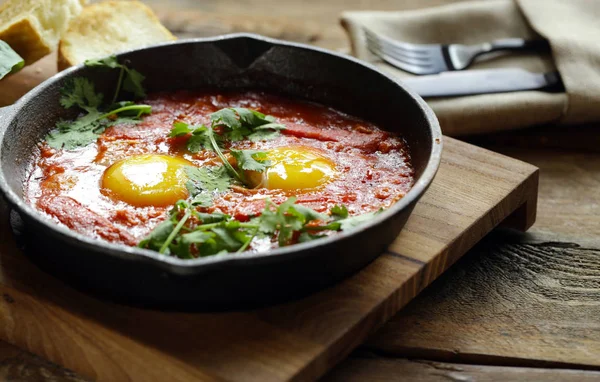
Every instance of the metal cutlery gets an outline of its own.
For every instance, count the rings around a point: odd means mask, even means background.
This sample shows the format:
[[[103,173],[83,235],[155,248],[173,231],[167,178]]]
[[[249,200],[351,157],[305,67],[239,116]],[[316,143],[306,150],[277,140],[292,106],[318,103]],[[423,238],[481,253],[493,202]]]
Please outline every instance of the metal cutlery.
[[[459,72],[445,72],[433,75],[414,77],[402,79],[403,83],[423,97],[454,96],[509,92],[530,90],[557,91],[564,89],[560,76],[558,72],[540,73],[534,73],[518,68],[500,68],[498,69],[474,70]]]
[[[377,34],[365,28],[365,32],[368,50],[386,62],[398,68],[411,73],[420,75],[433,74],[449,71],[461,70],[470,66],[477,57],[484,54],[500,51],[521,51],[525,50],[540,51],[550,51],[550,46],[546,40],[526,40],[519,38],[502,39],[475,45],[452,44],[448,45],[438,44],[415,44],[398,41],[382,35]]]

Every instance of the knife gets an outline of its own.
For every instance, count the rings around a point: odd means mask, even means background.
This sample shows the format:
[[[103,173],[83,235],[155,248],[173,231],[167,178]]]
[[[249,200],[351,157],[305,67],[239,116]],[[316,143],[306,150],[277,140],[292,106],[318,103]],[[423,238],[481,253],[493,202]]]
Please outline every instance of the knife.
[[[557,91],[565,90],[558,72],[534,73],[518,68],[501,68],[499,69],[472,70],[445,72],[438,74],[402,79],[403,83],[423,97],[431,97],[454,96],[509,92],[529,90]]]

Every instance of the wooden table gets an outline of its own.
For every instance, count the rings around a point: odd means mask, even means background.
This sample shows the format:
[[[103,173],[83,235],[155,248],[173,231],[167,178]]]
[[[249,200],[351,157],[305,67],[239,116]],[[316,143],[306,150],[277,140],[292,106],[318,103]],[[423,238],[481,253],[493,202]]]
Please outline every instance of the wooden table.
[[[528,162],[541,168],[538,221],[526,235],[499,229],[488,236],[325,378],[334,381],[394,380],[398,379],[430,381],[445,380],[535,380],[552,381],[575,380],[600,380],[600,204],[600,141],[599,126],[556,127],[549,126],[522,131],[471,138],[471,142]],[[165,24],[180,36],[200,36],[239,31],[250,31],[275,37],[311,43],[332,49],[347,50],[348,42],[337,21],[339,13],[346,9],[404,9],[449,3],[453,0],[405,0],[401,2],[381,0],[374,6],[360,0],[307,1],[290,4],[273,0],[249,0],[241,4],[231,0],[179,0],[175,1],[147,0],[156,10]],[[81,377],[13,346],[0,342],[0,379],[43,381],[81,381]]]

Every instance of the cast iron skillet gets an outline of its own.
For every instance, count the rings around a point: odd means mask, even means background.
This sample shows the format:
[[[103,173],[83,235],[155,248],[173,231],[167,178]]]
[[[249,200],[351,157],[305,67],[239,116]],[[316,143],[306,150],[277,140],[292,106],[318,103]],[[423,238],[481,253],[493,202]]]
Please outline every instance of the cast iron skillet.
[[[26,253],[45,270],[82,289],[116,301],[157,308],[185,310],[234,309],[273,303],[304,295],[335,283],[361,269],[383,252],[400,231],[416,203],[432,181],[440,161],[442,136],[436,116],[420,97],[377,69],[353,58],[321,49],[249,34],[235,34],[211,38],[184,40],[124,53],[117,56],[148,77],[144,84],[149,91],[187,89],[207,87],[236,88],[258,88],[318,102],[370,121],[389,131],[399,132],[407,140],[416,172],[416,184],[404,198],[368,223],[353,231],[340,233],[332,237],[259,254],[246,253],[185,260],[163,256],[151,251],[103,242],[73,232],[37,212],[23,200],[23,185],[38,144],[59,118],[73,118],[74,114],[59,106],[59,91],[66,79],[76,76],[90,77],[105,94],[110,94],[116,81],[116,73],[78,66],[56,75],[35,88],[12,106],[0,110],[0,189],[10,205],[20,216],[26,228]]]

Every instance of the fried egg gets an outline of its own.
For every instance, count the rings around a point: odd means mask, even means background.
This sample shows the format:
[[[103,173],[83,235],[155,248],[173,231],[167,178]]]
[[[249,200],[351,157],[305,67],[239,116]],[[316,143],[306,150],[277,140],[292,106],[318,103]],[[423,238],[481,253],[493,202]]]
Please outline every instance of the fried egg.
[[[119,200],[138,207],[153,206],[161,207],[171,205],[181,199],[186,199],[188,195],[186,184],[188,178],[184,167],[193,165],[192,163],[182,158],[156,154],[145,154],[132,156],[117,162],[107,168],[102,177],[102,188],[108,191],[109,195]]]
[[[247,172],[247,176],[254,187],[261,187],[269,189],[279,189],[288,191],[297,190],[306,190],[315,189],[327,183],[334,178],[336,171],[336,167],[334,163],[316,149],[299,146],[297,147],[285,147],[275,148],[267,151],[267,159],[272,163],[265,172],[261,173],[250,171]]]

